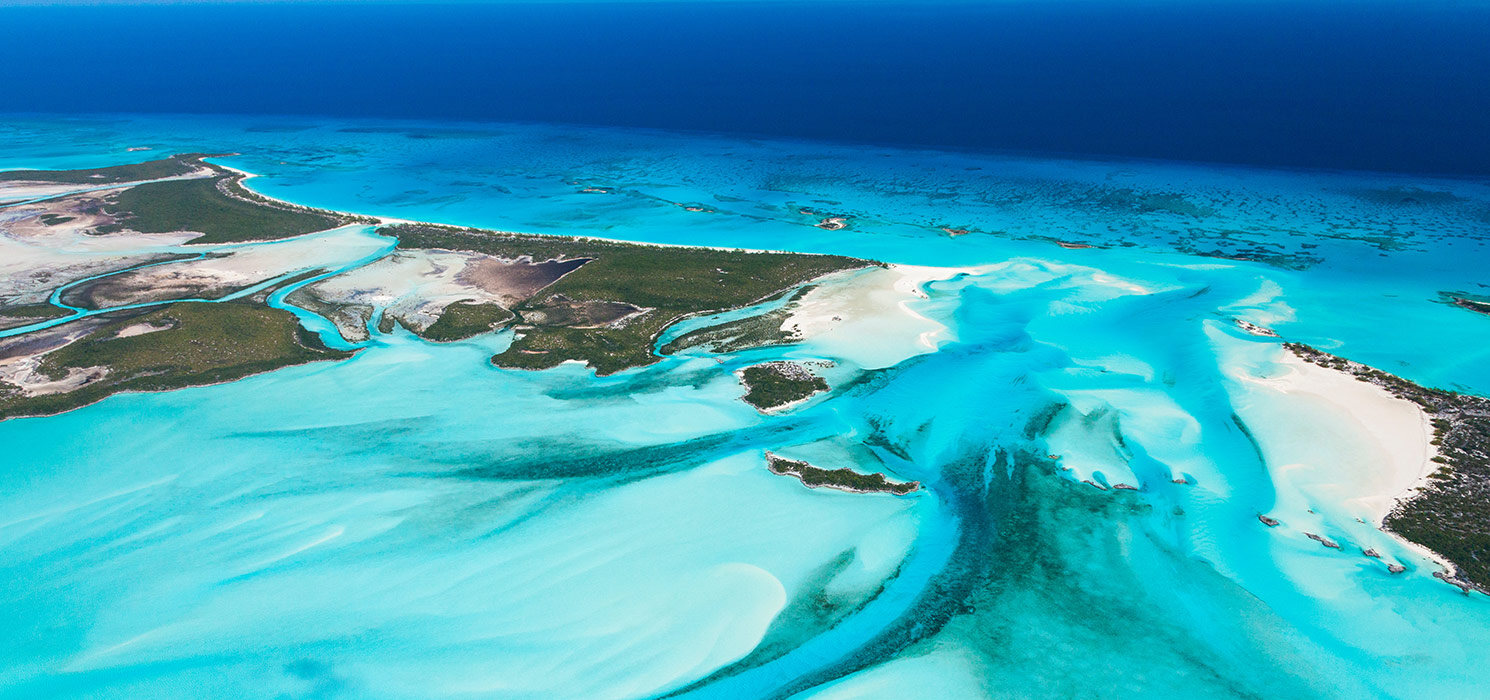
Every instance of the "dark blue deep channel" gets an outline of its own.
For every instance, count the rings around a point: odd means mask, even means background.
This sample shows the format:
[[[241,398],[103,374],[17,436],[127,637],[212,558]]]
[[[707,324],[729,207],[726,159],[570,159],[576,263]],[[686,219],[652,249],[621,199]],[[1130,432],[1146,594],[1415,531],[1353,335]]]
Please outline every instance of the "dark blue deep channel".
[[[971,149],[1054,152],[1289,166],[1474,174],[1490,171],[1490,2],[1013,1],[943,4],[816,2],[509,3],[449,5],[240,3],[0,8],[0,112],[173,112],[297,114],[605,124]]]

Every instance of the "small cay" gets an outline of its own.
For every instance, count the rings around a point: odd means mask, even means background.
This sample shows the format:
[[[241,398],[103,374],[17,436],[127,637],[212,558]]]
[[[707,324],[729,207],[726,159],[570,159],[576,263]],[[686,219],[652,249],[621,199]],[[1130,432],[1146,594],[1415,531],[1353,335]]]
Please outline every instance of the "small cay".
[[[764,412],[779,409],[804,401],[812,396],[829,388],[827,382],[814,374],[800,363],[781,361],[749,367],[740,372],[741,381],[746,390],[743,400]]]
[[[766,451],[767,468],[774,474],[794,477],[810,488],[827,488],[856,493],[888,493],[896,495],[905,495],[921,489],[918,481],[898,482],[890,480],[882,473],[860,473],[847,468],[828,470],[813,466],[809,462],[787,459]]]

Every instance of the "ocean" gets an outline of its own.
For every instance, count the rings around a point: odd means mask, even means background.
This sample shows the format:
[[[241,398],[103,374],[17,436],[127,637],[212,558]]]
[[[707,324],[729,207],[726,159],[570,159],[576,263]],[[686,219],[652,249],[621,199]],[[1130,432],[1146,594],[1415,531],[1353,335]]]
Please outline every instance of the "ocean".
[[[1467,1],[1224,0],[1215,3],[1168,0],[1007,0],[999,2],[794,2],[204,3],[0,8],[6,41],[0,42],[0,112],[114,112],[276,114],[593,124],[971,150],[1099,155],[1296,167],[1490,175],[1490,60],[1490,5]]]
[[[93,167],[196,151],[255,174],[250,189],[305,205],[415,220],[642,242],[847,254],[892,264],[822,282],[848,320],[796,344],[716,354],[693,348],[648,367],[603,377],[573,364],[534,373],[491,366],[509,332],[438,345],[401,331],[373,335],[352,359],[292,367],[217,386],[115,396],[63,415],[0,421],[0,698],[873,697],[1472,697],[1489,684],[1490,605],[1434,578],[1435,563],[1371,524],[1390,432],[1401,432],[1303,385],[1276,339],[1246,333],[1235,318],[1432,386],[1490,393],[1490,320],[1449,303],[1453,295],[1490,295],[1490,187],[1484,155],[1483,5],[1015,2],[991,5],[553,4],[486,6],[247,6],[0,8],[11,41],[0,43],[0,169]],[[735,371],[771,360],[824,361],[833,392],[786,413],[764,416],[743,403]],[[814,490],[765,470],[763,450],[827,466],[855,466],[926,486],[909,497]],[[338,252],[306,258],[307,269],[358,267],[390,243],[366,226],[322,234]],[[332,340],[330,323],[297,309],[305,324]],[[827,213],[847,218],[841,231],[814,226]]]
[[[1443,295],[1482,292],[1490,186],[1474,178],[1278,170],[1151,161],[1061,159],[560,125],[280,117],[91,115],[11,118],[0,130],[0,167],[66,168],[134,161],[176,151],[238,152],[220,161],[256,173],[249,186],[296,203],[420,220],[639,241],[855,254],[926,271],[910,287],[846,278],[829,287],[879,300],[853,324],[798,344],[714,356],[698,348],[644,369],[601,378],[573,364],[538,373],[495,369],[486,361],[511,335],[434,345],[401,331],[372,338],[352,360],[295,367],[219,386],[115,397],[65,415],[0,422],[6,467],[0,474],[0,596],[18,632],[0,639],[0,697],[410,697],[483,696],[897,697],[929,690],[946,697],[1041,693],[1426,697],[1470,693],[1487,682],[1471,659],[1490,639],[1490,607],[1433,578],[1434,563],[1372,527],[1359,493],[1382,469],[1372,429],[1335,405],[1269,389],[1289,372],[1276,341],[1239,331],[1235,317],[1432,385],[1490,391],[1490,325]],[[735,370],[768,360],[830,361],[833,396],[779,416],[761,416],[740,401]],[[762,449],[829,465],[853,464],[927,485],[913,498],[812,491],[761,467]],[[848,228],[826,232],[802,208],[848,216]],[[368,239],[347,251],[387,247],[368,230],[339,233]],[[1410,569],[1392,577],[1366,547]],[[1304,533],[1324,533],[1344,549],[1322,548]],[[328,339],[331,324],[300,311]]]

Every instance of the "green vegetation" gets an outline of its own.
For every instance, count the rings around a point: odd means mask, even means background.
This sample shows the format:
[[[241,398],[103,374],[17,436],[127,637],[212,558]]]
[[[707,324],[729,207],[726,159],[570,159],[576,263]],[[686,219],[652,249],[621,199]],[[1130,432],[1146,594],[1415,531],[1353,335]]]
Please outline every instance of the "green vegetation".
[[[205,178],[149,183],[133,187],[113,195],[109,213],[119,219],[117,223],[97,228],[96,233],[106,234],[126,229],[147,233],[194,231],[206,234],[190,242],[198,244],[280,239],[336,227],[346,222],[335,215],[287,205],[276,205],[266,199],[246,197],[237,183],[239,176],[231,174]]]
[[[679,336],[660,349],[663,354],[671,354],[694,347],[702,347],[713,353],[727,353],[747,349],[796,343],[800,338],[798,332],[782,327],[795,311],[798,302],[815,287],[809,284],[796,291],[785,305],[773,310],[720,324],[697,329]]]
[[[39,219],[44,225],[51,226],[59,225],[75,219],[76,217],[50,213],[40,215]]]
[[[1360,380],[1378,385],[1398,397],[1415,402],[1431,417],[1435,435],[1433,442],[1439,454],[1433,460],[1440,465],[1421,489],[1397,503],[1384,522],[1385,528],[1444,557],[1454,564],[1458,571],[1443,578],[1458,586],[1490,592],[1490,399],[1424,387],[1397,376],[1296,343],[1286,343],[1286,348],[1311,363],[1351,374]]]
[[[490,332],[515,316],[497,303],[471,303],[462,301],[453,303],[446,307],[436,321],[425,329],[420,335],[427,339],[440,342],[460,340]]]
[[[1490,315],[1490,303],[1464,298],[1455,298],[1452,302],[1461,307],[1482,314]]]
[[[765,411],[805,399],[830,387],[825,380],[809,372],[799,364],[787,362],[775,362],[745,368],[740,375],[747,391],[743,399],[760,410]]]
[[[208,156],[204,154],[180,154],[168,158],[140,163],[90,169],[68,170],[22,170],[0,171],[0,181],[40,181],[69,184],[113,184],[149,180],[186,175],[198,168],[200,159]]]
[[[53,379],[63,379],[74,371],[103,367],[105,374],[69,392],[26,397],[15,390],[0,396],[0,418],[57,413],[83,406],[122,391],[159,391],[229,381],[295,364],[350,356],[346,353],[326,349],[314,334],[304,330],[291,312],[239,303],[180,302],[137,315],[126,315],[101,325],[86,337],[46,354],[39,369]],[[119,337],[119,331],[142,324],[159,330]]]
[[[541,294],[514,307],[519,336],[508,350],[492,359],[503,367],[542,369],[570,360],[584,361],[602,375],[656,362],[652,347],[660,331],[683,317],[747,306],[809,280],[834,271],[861,267],[871,263],[847,257],[678,247],[662,247],[580,238],[515,234],[429,225],[406,224],[381,228],[380,233],[398,238],[400,248],[474,251],[511,259],[528,257],[536,261],[587,258],[591,261],[545,288]],[[622,323],[590,328],[525,322],[524,311],[541,311],[546,317],[555,308],[593,302],[618,302],[646,310]]]
[[[769,470],[774,474],[797,477],[804,485],[815,488],[822,487],[861,493],[881,492],[904,496],[921,488],[919,482],[895,482],[890,480],[882,473],[860,473],[847,468],[828,470],[816,467],[806,462],[783,458],[767,452],[766,456]]]

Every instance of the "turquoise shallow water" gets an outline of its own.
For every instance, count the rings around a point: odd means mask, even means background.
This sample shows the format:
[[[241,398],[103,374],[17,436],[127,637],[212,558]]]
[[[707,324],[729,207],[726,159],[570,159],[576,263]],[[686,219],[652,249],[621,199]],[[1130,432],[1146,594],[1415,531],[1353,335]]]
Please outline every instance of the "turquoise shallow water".
[[[571,365],[536,373],[495,370],[484,361],[506,337],[435,346],[401,333],[378,336],[352,360],[292,368],[220,386],[112,398],[61,416],[0,422],[0,602],[15,620],[0,637],[0,697],[772,697],[1095,695],[1101,696],[1467,697],[1490,681],[1476,654],[1490,642],[1490,606],[1431,578],[1432,564],[1360,522],[1343,506],[1278,478],[1282,465],[1248,435],[1286,435],[1284,400],[1242,377],[1281,374],[1277,343],[1236,330],[1234,316],[1426,383],[1490,392],[1490,320],[1441,302],[1440,292],[1485,293],[1490,190],[1486,182],[1354,173],[1276,172],[1183,164],[1058,161],[548,126],[101,117],[83,120],[12,119],[0,131],[0,167],[85,167],[174,151],[241,151],[223,162],[257,173],[252,188],[305,204],[404,218],[644,241],[845,253],[910,264],[968,268],[921,285],[925,298],[877,311],[885,324],[791,346],[715,357],[696,352],[603,379]],[[773,358],[833,360],[834,393],[787,414],[762,417],[741,402],[733,370]],[[856,464],[928,486],[911,498],[812,491],[763,470],[765,448],[827,464]],[[1399,577],[1354,552],[1369,545],[1411,569]],[[829,233],[810,225],[827,213],[852,216],[849,229]],[[1346,545],[1339,553],[1303,538],[1306,525]],[[1141,492],[1098,491],[1080,480],[1140,485]],[[944,329],[929,348],[911,342],[928,324]],[[1289,528],[1262,528],[1257,512],[1281,513]]]

